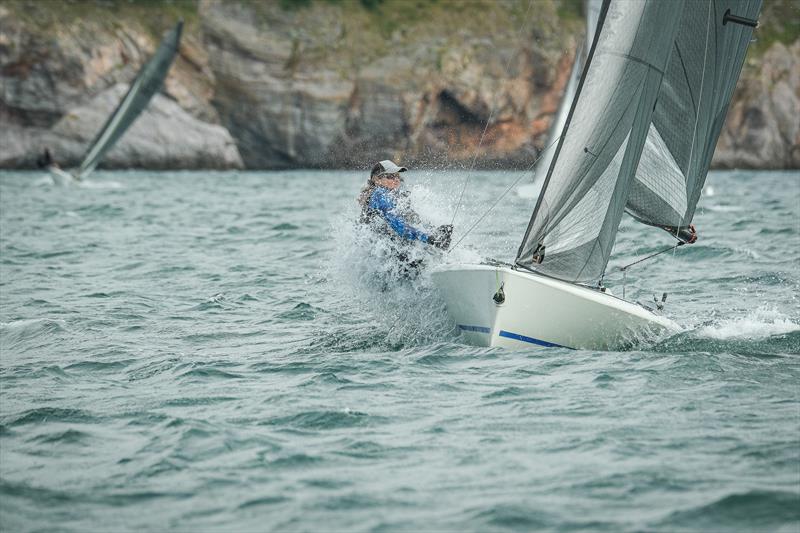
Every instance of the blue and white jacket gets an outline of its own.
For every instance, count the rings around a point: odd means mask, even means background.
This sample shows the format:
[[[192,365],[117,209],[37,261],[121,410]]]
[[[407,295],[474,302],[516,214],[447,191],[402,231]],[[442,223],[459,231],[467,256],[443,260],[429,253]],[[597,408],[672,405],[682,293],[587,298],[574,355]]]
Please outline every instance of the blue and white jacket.
[[[370,196],[369,201],[362,211],[362,222],[373,224],[379,223],[377,219],[381,219],[386,223],[383,227],[390,236],[397,236],[409,241],[420,241],[424,243],[428,243],[429,235],[423,231],[412,226],[410,219],[417,219],[416,215],[412,212],[404,212],[398,207],[397,192],[383,187],[376,187]]]

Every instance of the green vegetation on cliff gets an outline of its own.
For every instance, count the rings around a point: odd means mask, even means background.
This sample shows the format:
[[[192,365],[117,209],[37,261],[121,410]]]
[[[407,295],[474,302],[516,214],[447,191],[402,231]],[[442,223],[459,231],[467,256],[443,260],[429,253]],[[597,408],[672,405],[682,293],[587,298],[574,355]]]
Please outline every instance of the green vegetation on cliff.
[[[351,50],[376,56],[406,39],[416,39],[421,34],[443,36],[492,33],[496,37],[500,34],[515,35],[523,24],[535,26],[540,19],[549,20],[554,13],[568,32],[581,32],[584,0],[277,0],[273,1],[245,1],[241,3],[266,20],[270,18],[268,13],[276,7],[304,17],[299,13],[322,5],[344,22],[340,37],[342,51]],[[198,34],[200,0],[5,0],[1,5],[10,10],[29,32],[51,31],[80,22],[93,23],[112,28],[133,24],[155,37],[159,37],[180,18],[185,20],[187,34]],[[795,0],[765,0],[758,29],[749,54],[750,59],[758,58],[775,42],[789,44],[800,38],[800,3]],[[551,28],[536,28],[537,33],[550,34]],[[311,39],[329,43],[329,39]],[[358,39],[363,46],[350,42]],[[348,36],[346,32],[354,32],[356,36]],[[306,51],[313,53],[313,46]]]
[[[91,23],[109,28],[122,28],[132,24],[145,31],[155,38],[159,38],[181,18],[185,23],[185,31],[195,33],[199,30],[198,0],[192,0],[4,0],[0,5],[9,9],[26,30],[32,33],[41,33],[57,31],[63,27],[73,26],[80,23]]]
[[[800,39],[800,3],[796,0],[765,0],[755,36],[755,41],[750,48],[749,57],[759,57],[776,41],[787,45]]]

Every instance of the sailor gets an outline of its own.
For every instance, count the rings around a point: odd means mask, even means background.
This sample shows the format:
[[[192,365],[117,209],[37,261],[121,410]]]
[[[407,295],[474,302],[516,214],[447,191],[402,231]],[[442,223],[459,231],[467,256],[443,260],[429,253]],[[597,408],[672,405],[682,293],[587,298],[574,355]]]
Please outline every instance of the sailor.
[[[400,189],[402,181],[401,173],[407,171],[407,167],[402,167],[390,160],[385,160],[373,165],[368,182],[362,190],[358,198],[361,208],[360,223],[368,225],[379,234],[388,236],[393,242],[401,247],[417,241],[442,249],[447,249],[450,244],[453,227],[449,225],[442,225],[432,232],[427,232],[419,228],[421,218],[409,207],[407,199],[408,194]],[[402,263],[407,264],[403,271],[407,274],[413,274],[421,267],[421,260],[409,261],[406,253],[399,249],[397,256]]]
[[[36,162],[38,168],[42,169],[57,168],[61,168],[55,161],[49,148],[50,147],[45,147],[43,151],[37,159]]]

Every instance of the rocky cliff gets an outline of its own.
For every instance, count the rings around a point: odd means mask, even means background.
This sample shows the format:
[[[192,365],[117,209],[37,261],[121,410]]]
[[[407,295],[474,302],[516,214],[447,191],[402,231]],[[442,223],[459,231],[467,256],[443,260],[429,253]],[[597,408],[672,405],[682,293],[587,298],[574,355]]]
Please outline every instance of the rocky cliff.
[[[409,164],[453,168],[472,164],[526,169],[543,145],[583,29],[579,3],[568,0],[507,1],[405,0],[230,2],[181,0],[160,4],[100,0],[58,4],[60,11],[43,9],[41,2],[19,1],[0,5],[0,168],[31,167],[42,148],[48,145],[64,165],[77,165],[89,142],[163,32],[179,16],[188,19],[181,50],[162,91],[104,162],[105,167],[221,168],[368,167],[376,158],[395,157]],[[748,57],[714,160],[717,167],[800,168],[800,44],[793,21],[778,23],[774,7],[765,8],[767,29],[773,42],[762,42]],[[793,10],[784,6],[777,12],[793,16]]]
[[[43,149],[48,146],[63,166],[78,166],[89,144],[123,95],[141,66],[156,49],[160,32],[150,31],[131,16],[115,19],[113,9],[89,3],[10,2],[0,7],[0,168],[32,167]],[[210,104],[214,85],[213,74],[208,67],[204,48],[195,35],[188,35],[182,41],[180,51],[163,89],[101,164],[107,168],[239,168],[242,163],[232,135],[220,124],[216,109]]]

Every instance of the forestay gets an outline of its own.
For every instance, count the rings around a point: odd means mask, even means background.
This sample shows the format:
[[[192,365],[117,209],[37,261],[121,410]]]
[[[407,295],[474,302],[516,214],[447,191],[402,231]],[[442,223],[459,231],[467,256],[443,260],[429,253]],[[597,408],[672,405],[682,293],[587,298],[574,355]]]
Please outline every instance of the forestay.
[[[124,97],[91,144],[78,171],[77,177],[81,178],[91,173],[105,155],[146,107],[153,96],[160,89],[177,52],[184,21],[180,21],[165,37],[159,46],[154,55],[140,70]]]
[[[643,223],[658,226],[684,239],[698,202],[734,89],[742,67],[747,47],[752,35],[752,27],[725,21],[725,12],[755,20],[760,10],[762,0],[711,0],[686,2],[668,66],[662,83],[647,140],[627,202],[627,211]]]
[[[626,203],[629,189],[646,139],[656,98],[678,28],[683,6],[683,0],[669,1],[646,0],[641,2],[615,1],[604,3],[599,18],[598,29],[561,138],[516,259],[517,264],[567,281],[580,282],[597,281],[604,272]]]

